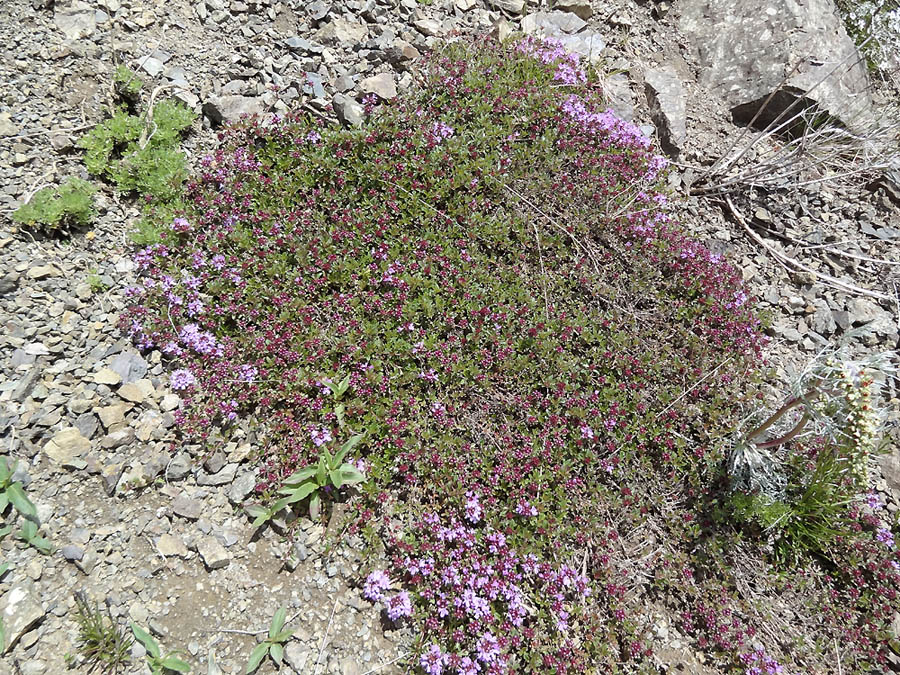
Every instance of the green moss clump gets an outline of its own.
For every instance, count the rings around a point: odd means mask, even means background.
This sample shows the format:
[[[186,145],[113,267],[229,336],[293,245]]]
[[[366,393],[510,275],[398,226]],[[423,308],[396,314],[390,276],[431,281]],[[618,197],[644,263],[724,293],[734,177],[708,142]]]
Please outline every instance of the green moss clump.
[[[73,227],[89,225],[95,215],[93,200],[94,187],[85,180],[75,177],[71,177],[59,187],[49,187],[41,189],[26,203],[21,206],[12,216],[14,221],[29,227],[51,231],[64,230]]]

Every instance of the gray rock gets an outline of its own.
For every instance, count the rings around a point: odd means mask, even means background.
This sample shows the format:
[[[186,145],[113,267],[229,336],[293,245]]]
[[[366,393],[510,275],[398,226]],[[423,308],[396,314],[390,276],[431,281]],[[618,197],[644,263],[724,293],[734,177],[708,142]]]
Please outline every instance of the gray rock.
[[[496,9],[507,12],[511,14],[519,15],[523,13],[526,4],[526,0],[489,0],[490,6]]]
[[[27,372],[21,379],[17,380],[15,386],[12,391],[11,395],[12,401],[23,402],[29,396],[38,383],[39,371],[37,368],[30,368]]]
[[[617,116],[624,120],[629,121],[633,120],[634,116],[634,100],[631,88],[629,84],[628,76],[623,73],[616,73],[605,79],[603,83],[603,91],[604,95],[607,99],[609,106]]]
[[[577,54],[585,58],[591,63],[598,63],[602,57],[602,51],[606,48],[606,43],[602,36],[598,33],[586,31],[575,35],[562,34],[555,37],[567,51]]]
[[[164,69],[164,63],[160,60],[152,56],[148,56],[141,59],[140,64],[141,69],[143,70],[152,77],[158,76]]]
[[[223,96],[213,96],[203,104],[203,113],[215,126],[236,121],[245,115],[262,114],[265,109],[262,98],[237,95],[225,95]]]
[[[323,50],[323,46],[316,43],[297,36],[284,39],[284,44],[290,49],[308,54],[321,54]]]
[[[86,439],[91,439],[96,432],[99,424],[97,417],[93,413],[85,412],[78,416],[73,424]]]
[[[125,468],[123,463],[116,462],[103,466],[100,472],[101,479],[103,484],[104,490],[107,496],[112,496],[115,492],[117,486]]]
[[[45,613],[41,605],[39,596],[30,581],[26,580],[14,585],[0,600],[0,615],[3,619],[5,640],[2,651],[5,655],[18,642],[23,635],[29,631],[44,618]]]
[[[60,552],[66,560],[71,562],[83,560],[84,552],[79,546],[73,545],[66,545],[61,548]]]
[[[91,447],[90,441],[82,435],[79,429],[75,427],[70,427],[60,431],[52,437],[42,449],[51,461],[59,465],[70,462],[73,458],[79,458],[88,453]]]
[[[137,352],[129,350],[120,353],[116,355],[108,367],[120,376],[123,383],[132,383],[143,378],[148,371],[149,365]]]
[[[19,131],[18,127],[11,121],[11,116],[9,112],[0,113],[0,136],[6,137],[18,135]]]
[[[174,513],[179,516],[192,520],[197,520],[202,513],[203,505],[200,501],[192,499],[185,494],[181,494],[173,500],[172,507]]]
[[[361,80],[359,87],[364,94],[374,94],[383,100],[390,100],[396,98],[397,94],[396,84],[392,73],[380,73]]]
[[[284,650],[284,660],[296,673],[306,672],[306,667],[312,653],[309,648],[295,641],[290,641]]]
[[[171,460],[166,469],[165,475],[168,480],[182,480],[190,473],[192,464],[190,456],[184,452],[180,452]]]
[[[351,97],[340,93],[334,96],[332,104],[339,121],[344,125],[350,127],[360,127],[364,122],[365,116],[363,107]]]
[[[809,324],[811,329],[822,336],[827,337],[834,333],[837,326],[832,311],[824,299],[819,299],[814,302],[816,310],[809,319]]]
[[[362,24],[338,18],[327,24],[318,30],[313,36],[315,40],[321,43],[336,44],[348,48],[355,44],[365,41],[368,35],[368,27]]]
[[[686,138],[686,100],[684,90],[680,79],[672,68],[648,70],[645,74],[645,88],[652,118],[658,132],[662,149],[671,156],[677,157]]]
[[[221,470],[226,465],[226,457],[223,452],[219,451],[210,456],[204,463],[203,465],[207,472],[214,474]]]
[[[231,483],[234,479],[238,465],[235,463],[226,465],[221,471],[214,474],[209,474],[202,472],[197,475],[197,484],[203,486],[212,486],[225,485]]]
[[[582,19],[586,20],[593,15],[593,9],[590,0],[555,0],[552,4],[552,8],[561,11],[574,13]]]
[[[251,494],[257,483],[257,475],[255,471],[248,471],[241,474],[233,483],[230,487],[228,493],[228,497],[231,502],[235,504],[243,503],[246,498]]]
[[[169,534],[163,534],[156,543],[156,547],[158,551],[162,556],[167,557],[178,556],[176,557],[187,558],[190,554],[182,539]]]
[[[782,87],[756,121],[761,127],[770,123],[802,96],[802,106],[815,104],[852,127],[858,112],[864,120],[871,107],[864,61],[859,59],[855,45],[848,36],[831,0],[780,3],[777,9],[767,0],[681,0],[677,5],[679,11],[678,28],[690,40],[700,67],[700,84],[727,101],[736,123],[749,123],[772,93]],[[796,113],[800,107],[799,103],[787,116]],[[790,75],[796,63],[803,65]],[[846,62],[829,75],[846,58]],[[790,74],[784,87],[781,83]]]
[[[59,7],[54,14],[54,23],[65,35],[68,40],[78,40],[90,36],[96,28],[96,17],[94,8],[90,5],[79,0],[75,0],[66,7]]]
[[[206,567],[210,570],[220,569],[226,567],[230,564],[230,556],[223,546],[213,537],[207,537],[202,538],[197,545],[197,550]]]
[[[441,22],[434,19],[426,18],[412,22],[415,29],[426,36],[435,37],[442,36],[447,32]]]
[[[310,94],[314,97],[320,99],[325,98],[326,94],[323,83],[323,79],[322,76],[315,72],[306,72],[306,81],[303,87],[304,93]]]
[[[553,11],[551,12],[538,12],[527,15],[521,20],[521,30],[527,34],[541,34],[547,36],[554,36],[564,34],[573,34],[581,32],[588,24],[576,15],[568,12]]]
[[[28,269],[26,274],[29,279],[38,280],[61,276],[62,272],[59,268],[51,264],[45,265],[37,265]]]

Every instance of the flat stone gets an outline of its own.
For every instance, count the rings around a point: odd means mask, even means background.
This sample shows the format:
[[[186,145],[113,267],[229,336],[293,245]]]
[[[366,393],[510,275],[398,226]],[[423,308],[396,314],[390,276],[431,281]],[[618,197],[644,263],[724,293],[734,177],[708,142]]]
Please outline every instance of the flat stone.
[[[230,487],[228,493],[229,500],[235,504],[243,503],[248,496],[252,493],[257,483],[257,474],[253,471],[243,473],[237,477]]]
[[[554,9],[566,12],[570,12],[576,15],[585,21],[593,15],[593,9],[590,0],[554,0],[551,6]]]
[[[203,507],[203,503],[197,500],[192,499],[184,494],[181,494],[173,500],[172,505],[173,512],[178,516],[192,520],[197,520],[201,515]]]
[[[61,465],[70,461],[74,458],[81,457],[90,451],[91,443],[89,439],[84,437],[78,428],[70,427],[60,431],[52,437],[43,448],[44,452],[52,462]]]
[[[180,480],[185,478],[191,471],[191,458],[187,453],[181,452],[176,455],[167,466],[165,474],[168,480]]]
[[[72,562],[81,560],[84,556],[84,551],[79,546],[73,545],[65,545],[60,550],[61,555],[68,561]]]
[[[29,268],[26,274],[28,278],[35,280],[40,280],[46,278],[62,276],[62,272],[59,268],[51,264],[41,265]]]
[[[127,383],[120,387],[117,392],[119,396],[127,401],[138,404],[143,402],[145,394],[141,387],[134,383]]]
[[[351,97],[340,93],[334,96],[332,104],[339,121],[345,126],[350,127],[359,127],[365,122],[365,115],[363,107]]]
[[[489,0],[490,7],[516,15],[522,14],[526,4],[526,0]]]
[[[426,36],[436,37],[444,35],[446,32],[441,22],[433,19],[421,19],[413,22],[413,26],[421,33]]]
[[[131,383],[141,379],[145,376],[149,368],[149,364],[135,351],[127,350],[116,355],[111,362],[109,368],[120,375],[123,383]]]
[[[111,432],[100,439],[100,446],[105,449],[113,449],[125,446],[131,444],[135,439],[135,430],[129,427]]]
[[[120,374],[110,368],[106,367],[95,373],[93,377],[93,382],[97,384],[103,384],[109,386],[114,386],[119,384],[123,380]]]
[[[213,537],[208,536],[201,538],[197,545],[197,550],[206,567],[210,570],[220,569],[226,567],[230,564],[230,556],[224,547]]]
[[[553,36],[563,34],[574,34],[583,30],[588,25],[585,21],[573,13],[558,11],[550,12],[535,12],[524,17],[521,22],[521,30],[527,34],[542,34],[548,36]]]
[[[374,94],[383,100],[390,100],[397,97],[397,90],[395,80],[393,74],[389,73],[380,73],[361,80],[359,87],[364,94]]]
[[[10,113],[4,112],[0,114],[0,136],[6,137],[18,135],[19,131],[18,127],[12,122]]]
[[[85,438],[89,440],[93,437],[97,430],[99,424],[97,417],[92,413],[86,412],[79,415],[75,420],[74,425]]]
[[[100,474],[106,496],[112,496],[115,492],[125,468],[124,463],[116,462],[102,467]]]
[[[197,484],[203,486],[214,486],[230,484],[234,480],[238,465],[236,464],[228,464],[220,471],[211,475],[205,472],[200,472],[197,476]]]
[[[190,554],[182,539],[169,534],[163,534],[157,542],[156,546],[159,553],[165,557],[169,557],[176,556],[182,558],[187,558]]]
[[[215,125],[225,124],[238,121],[242,116],[260,114],[264,112],[265,108],[261,98],[238,95],[224,95],[222,96],[213,96],[203,104],[203,113]]]
[[[120,403],[107,406],[98,407],[93,410],[99,417],[103,426],[107,429],[116,424],[125,422],[125,414],[131,409],[132,405],[128,403]]]
[[[357,43],[362,42],[368,37],[368,30],[367,26],[356,22],[352,22],[344,19],[337,18],[318,30],[313,36],[315,40],[321,43],[336,44],[349,49],[353,45]]]
[[[0,615],[3,621],[5,637],[2,653],[7,653],[20,639],[43,619],[45,614],[40,602],[40,598],[31,581],[26,580],[14,585],[0,600]]]
[[[158,76],[164,69],[164,63],[160,60],[152,56],[148,56],[140,60],[140,68],[152,77]]]
[[[673,68],[668,67],[660,69],[650,69],[645,74],[645,88],[652,118],[657,130],[663,150],[672,157],[677,157],[680,153],[687,134],[686,129],[686,99],[684,89],[680,79]]]
[[[284,660],[295,672],[299,673],[306,672],[307,668],[307,664],[311,655],[311,650],[307,647],[295,641],[290,641],[284,649]]]
[[[54,14],[54,22],[58,29],[62,31],[68,40],[78,40],[90,36],[96,28],[96,15],[95,10],[90,4],[76,0],[65,7],[58,7]]]

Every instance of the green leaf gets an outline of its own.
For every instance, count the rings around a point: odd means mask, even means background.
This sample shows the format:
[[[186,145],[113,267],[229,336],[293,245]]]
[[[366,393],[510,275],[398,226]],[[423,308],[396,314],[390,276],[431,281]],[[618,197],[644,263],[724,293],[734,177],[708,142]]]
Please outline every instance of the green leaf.
[[[344,484],[353,484],[366,481],[364,475],[353,465],[346,463],[341,466],[339,470],[342,475]]]
[[[10,566],[10,562],[7,562],[0,564],[0,578],[2,578],[5,573],[6,573]]]
[[[1,528],[0,529],[0,541],[4,538],[9,535],[13,528],[13,524],[11,524]]]
[[[350,375],[348,374],[340,383],[337,388],[337,392],[335,396],[338,399],[348,390],[350,381]]]
[[[36,508],[32,502],[28,499],[20,482],[15,482],[8,487],[5,494],[15,507],[19,513],[26,517],[37,518],[37,513]]]
[[[282,643],[286,641],[292,637],[297,630],[283,630],[271,638],[271,642]]]
[[[345,457],[363,438],[366,434],[357,434],[346,441],[339,452],[334,459],[334,464],[339,466]]]
[[[307,480],[313,476],[316,472],[317,468],[315,465],[304,467],[304,468],[290,475],[284,480],[283,485],[298,484]]]
[[[278,609],[274,615],[270,626],[268,635],[270,640],[283,629],[286,617],[286,608],[283,606]]]
[[[38,537],[34,537],[29,542],[30,545],[45,555],[50,555],[53,551],[53,544],[49,539]]]
[[[130,622],[130,625],[132,632],[137,640],[144,646],[149,654],[156,659],[159,659],[160,655],[160,649],[158,644],[150,634],[134,622]]]
[[[284,648],[281,644],[276,643],[271,645],[269,652],[272,658],[279,667],[282,661]]]
[[[278,492],[288,495],[288,503],[294,503],[303,499],[316,490],[318,487],[315,483],[310,482],[295,488],[283,488]]]
[[[317,492],[310,501],[309,508],[310,516],[312,520],[317,520],[321,510],[321,497]]]
[[[333,485],[336,489],[340,489],[343,484],[343,476],[340,469],[336,469],[331,471],[329,475],[331,481]]]
[[[3,457],[0,461],[0,484],[5,484],[8,480],[15,469],[15,461],[12,466],[9,466],[7,457]]]
[[[173,655],[168,655],[159,663],[163,668],[174,671],[184,673],[190,672],[191,668],[189,664]]]
[[[222,675],[220,670],[215,661],[215,650],[211,650],[208,655],[207,668],[207,675]]]
[[[5,624],[0,616],[0,651],[5,650],[6,644],[6,637]]]
[[[21,528],[18,534],[20,538],[29,543],[37,534],[37,526],[32,520],[23,520]]]
[[[4,492],[0,492],[0,513],[3,513],[6,509],[9,503],[9,499],[6,491],[2,491]]]
[[[326,459],[324,455],[320,457],[316,473],[316,480],[319,486],[324,486],[326,482],[327,476],[327,472],[328,468],[326,464]],[[328,458],[330,462],[330,454]],[[326,456],[327,455],[327,451],[325,451]]]
[[[245,675],[254,672],[259,666],[268,651],[270,644],[269,642],[264,642],[257,645],[252,651],[245,670]]]

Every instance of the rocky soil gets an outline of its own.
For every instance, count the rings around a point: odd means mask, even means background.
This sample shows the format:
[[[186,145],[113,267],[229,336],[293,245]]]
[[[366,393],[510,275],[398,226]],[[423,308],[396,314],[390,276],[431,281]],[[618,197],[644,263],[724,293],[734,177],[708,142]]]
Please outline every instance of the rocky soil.
[[[10,569],[0,582],[0,612],[7,628],[0,673],[66,673],[68,656],[76,673],[87,670],[78,657],[73,592],[83,591],[117,617],[149,628],[166,650],[182,650],[200,673],[213,652],[219,673],[240,673],[278,606],[288,607],[288,626],[298,630],[284,652],[287,667],[298,673],[359,674],[401,672],[392,662],[402,655],[408,631],[390,626],[354,586],[362,543],[352,537],[333,547],[326,527],[303,520],[291,540],[272,527],[255,536],[241,507],[254,487],[252,430],[198,467],[173,427],[178,404],[156,352],[140,355],[116,328],[134,272],[127,235],[139,210],[107,189],[98,194],[99,217],[92,229],[65,240],[41,238],[17,229],[6,216],[42,186],[85,171],[72,143],[102,117],[115,64],[133,67],[151,85],[164,84],[203,116],[185,145],[193,163],[215,145],[215,126],[244,112],[280,113],[298,106],[351,125],[363,122],[359,98],[368,92],[389,100],[412,85],[415,60],[440,40],[471,32],[552,31],[611,73],[605,83],[616,111],[647,126],[682,163],[673,181],[690,177],[689,165],[709,164],[734,131],[727,106],[702,89],[695,55],[682,48],[669,2],[563,0],[556,4],[574,13],[533,14],[550,8],[522,0],[285,0],[97,0],[82,2],[7,0],[0,7],[0,79],[7,84],[0,95],[0,437],[1,452],[19,460],[15,478],[23,483],[56,550],[48,557],[7,537],[0,546]],[[772,317],[770,362],[783,375],[854,328],[871,329],[853,342],[858,353],[897,348],[900,269],[900,205],[890,184],[852,194],[821,182],[789,195],[746,191],[735,203],[748,226],[747,230],[715,200],[686,198],[672,208],[695,235],[741,268],[750,288]],[[662,666],[703,673],[702,661],[662,616],[656,620]],[[900,454],[895,450],[884,462],[876,486],[893,501],[900,490]],[[805,270],[782,265],[760,242],[809,267]],[[843,288],[825,282],[816,272],[841,279]],[[896,414],[897,389],[887,389]],[[846,285],[868,289],[868,294],[850,292]],[[132,672],[147,672],[138,658]],[[259,672],[276,672],[270,661]]]

